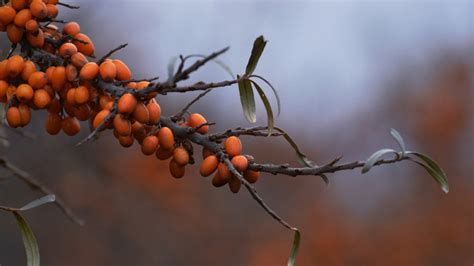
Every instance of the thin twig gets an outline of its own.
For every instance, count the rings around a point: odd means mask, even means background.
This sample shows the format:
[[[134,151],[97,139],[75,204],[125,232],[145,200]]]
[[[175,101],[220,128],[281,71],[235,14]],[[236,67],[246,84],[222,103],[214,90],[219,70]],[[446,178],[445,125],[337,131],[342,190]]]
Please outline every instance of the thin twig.
[[[121,45],[115,48],[110,51],[105,55],[97,61],[98,66],[99,65],[112,55],[114,53],[126,47],[127,45],[128,47],[128,43],[124,43],[126,44],[121,44]]]
[[[180,119],[188,110],[191,106],[207,94],[211,91],[211,89],[207,89],[207,90],[203,92],[200,94],[185,106],[179,113],[175,115],[175,118]]]
[[[57,5],[63,6],[71,9],[78,9],[81,7],[79,6],[75,6],[67,4],[60,2],[59,1]]]

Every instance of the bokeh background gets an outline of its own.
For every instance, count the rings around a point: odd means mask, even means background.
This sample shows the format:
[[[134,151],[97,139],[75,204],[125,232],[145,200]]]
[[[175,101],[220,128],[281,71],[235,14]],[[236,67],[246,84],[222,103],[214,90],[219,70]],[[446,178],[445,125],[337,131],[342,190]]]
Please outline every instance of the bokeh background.
[[[82,5],[79,11],[63,10],[59,18],[80,22],[83,31],[94,39],[99,57],[123,42],[129,42],[129,47],[115,55],[130,64],[137,79],[158,75],[166,80],[168,63],[173,56],[199,53],[206,54],[230,44],[231,50],[221,58],[238,74],[245,68],[254,38],[263,34],[269,42],[257,70],[277,87],[282,100],[282,113],[276,122],[293,136],[312,160],[323,164],[342,154],[346,160],[362,160],[381,147],[398,147],[388,134],[391,127],[400,130],[410,149],[428,153],[443,166],[448,175],[451,190],[446,196],[426,172],[410,162],[378,167],[363,176],[358,170],[330,175],[328,187],[317,177],[262,176],[256,187],[273,209],[302,231],[302,240],[297,265],[472,265],[474,261],[474,138],[473,104],[474,56],[474,1],[214,1],[72,1],[68,3]],[[73,138],[47,135],[43,129],[45,114],[37,111],[32,124],[24,130],[35,133],[36,139],[27,139],[11,132],[11,147],[4,152],[12,161],[54,189],[87,224],[82,227],[72,224],[53,204],[33,210],[25,214],[38,237],[43,265],[285,265],[291,245],[293,234],[271,219],[245,191],[233,196],[227,188],[215,189],[206,178],[199,177],[196,167],[189,167],[185,178],[176,181],[169,175],[166,163],[142,155],[138,147],[122,149],[112,136],[105,134],[96,142],[78,148],[74,146],[87,132]],[[249,126],[243,117],[236,86],[215,90],[191,109],[218,123],[213,129],[217,131],[238,126]],[[0,265],[23,265],[25,261],[20,235],[10,213],[0,213]],[[297,163],[290,147],[281,139],[244,138],[244,151],[255,156],[258,162]],[[39,196],[13,177],[4,174],[0,187],[1,205],[18,206]],[[172,115],[196,95],[159,96],[164,115]],[[217,81],[229,78],[216,64],[209,64],[190,81]],[[265,109],[259,104],[258,117],[260,123],[265,124]],[[6,35],[0,34],[1,49],[6,49]]]

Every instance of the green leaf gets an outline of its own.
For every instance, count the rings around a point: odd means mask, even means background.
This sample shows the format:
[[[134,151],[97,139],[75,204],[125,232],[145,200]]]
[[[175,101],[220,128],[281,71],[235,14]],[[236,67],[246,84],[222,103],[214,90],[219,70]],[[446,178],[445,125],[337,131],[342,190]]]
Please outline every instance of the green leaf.
[[[33,201],[27,204],[19,209],[20,211],[24,211],[35,208],[48,203],[54,202],[56,199],[55,195],[54,194],[50,194],[43,197]]]
[[[281,109],[281,104],[279,95],[277,91],[269,81],[262,77],[258,75],[253,75],[249,77],[255,77],[261,80],[267,84],[272,90],[274,94],[277,101],[277,114],[279,117]]]
[[[259,36],[254,42],[250,58],[249,59],[246,69],[245,76],[248,76],[252,74],[256,67],[258,63],[260,57],[263,52],[267,42],[264,38],[263,36]]]
[[[300,163],[304,166],[309,167],[313,167],[314,165],[314,163],[307,158],[305,154],[301,152],[298,146],[294,140],[289,136],[289,134],[282,129],[277,127],[275,127],[276,130],[284,134],[283,135],[283,136],[288,143],[292,146],[296,153],[298,157]]]
[[[264,92],[260,86],[255,82],[251,80],[250,79],[251,82],[255,87],[260,96],[261,99],[265,107],[267,114],[268,132],[269,136],[271,134],[274,127],[274,120],[272,108],[270,103]]]
[[[392,136],[397,142],[400,147],[402,152],[402,156],[404,156],[406,152],[406,147],[404,141],[402,137],[398,131],[392,128],[390,132]]]
[[[31,229],[28,224],[24,218],[20,213],[15,211],[13,213],[16,219],[18,225],[22,234],[23,243],[24,245],[27,258],[27,266],[40,266],[40,259],[39,248],[35,237]]]
[[[416,156],[417,157],[423,161],[421,162],[414,160],[417,163],[426,169],[427,171],[435,180],[441,187],[441,189],[446,193],[450,192],[449,191],[449,185],[446,174],[445,173],[441,167],[432,159],[428,156],[424,154],[418,152],[414,152],[408,151],[407,154],[411,154]]]
[[[251,123],[256,123],[256,110],[255,101],[254,97],[253,90],[250,80],[246,79],[241,79],[238,83],[241,102],[245,118]]]
[[[383,156],[389,153],[392,153],[397,154],[397,152],[395,150],[391,149],[382,149],[378,151],[377,151],[370,156],[366,161],[362,169],[362,172],[363,174],[369,171],[378,160]]]
[[[301,237],[301,236],[300,232],[296,229],[295,229],[293,245],[291,250],[290,255],[287,266],[294,266],[296,258],[300,243]]]

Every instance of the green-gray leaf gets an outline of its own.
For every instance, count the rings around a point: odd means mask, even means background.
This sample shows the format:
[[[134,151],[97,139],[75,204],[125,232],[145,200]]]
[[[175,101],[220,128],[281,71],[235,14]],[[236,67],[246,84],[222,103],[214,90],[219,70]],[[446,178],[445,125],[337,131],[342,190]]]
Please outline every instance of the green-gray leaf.
[[[275,96],[277,103],[277,114],[279,117],[281,110],[281,103],[279,95],[277,91],[271,83],[267,80],[261,76],[257,75],[253,75],[249,77],[255,77],[261,80],[267,84],[272,90]]]
[[[238,83],[239,90],[241,102],[245,118],[251,123],[256,123],[256,110],[255,101],[254,97],[253,90],[250,80],[246,79],[241,79]]]
[[[310,161],[305,154],[301,152],[298,146],[294,140],[289,136],[289,134],[282,129],[277,127],[275,127],[276,130],[284,134],[283,135],[283,136],[288,143],[292,146],[296,153],[298,157],[300,163],[304,166],[309,167],[314,167],[313,162]]]
[[[417,157],[422,160],[422,162],[416,161],[415,162],[424,167],[428,172],[435,180],[441,187],[441,189],[446,193],[450,192],[449,191],[449,185],[446,174],[445,173],[441,167],[432,159],[428,156],[424,154],[418,152],[414,152],[408,151],[407,154],[411,154],[416,156]]]
[[[43,197],[33,201],[27,204],[19,209],[20,211],[24,211],[35,208],[48,203],[54,202],[56,198],[54,194],[50,194]]]
[[[294,266],[296,258],[300,243],[301,237],[301,236],[300,232],[296,229],[295,228],[294,239],[293,244],[287,266]]]
[[[402,156],[404,156],[406,152],[406,147],[404,141],[402,137],[398,131],[392,128],[390,132],[392,136],[397,142],[400,147],[402,152]]]
[[[397,154],[397,152],[395,150],[391,149],[382,149],[378,151],[377,151],[370,156],[366,161],[362,169],[362,172],[363,174],[369,171],[378,160],[383,156],[389,153],[392,153]]]
[[[260,57],[263,52],[267,42],[264,38],[263,36],[259,36],[254,42],[250,58],[249,59],[246,69],[245,75],[248,76],[252,74],[256,67],[258,63]]]
[[[269,101],[261,87],[255,82],[251,80],[252,83],[255,87],[260,96],[261,99],[265,107],[267,114],[268,132],[269,136],[272,132],[274,125],[274,120],[273,113],[271,105]]]
[[[27,258],[27,266],[40,266],[40,259],[39,248],[35,237],[31,229],[28,224],[24,218],[20,213],[15,211],[13,213],[20,228]]]

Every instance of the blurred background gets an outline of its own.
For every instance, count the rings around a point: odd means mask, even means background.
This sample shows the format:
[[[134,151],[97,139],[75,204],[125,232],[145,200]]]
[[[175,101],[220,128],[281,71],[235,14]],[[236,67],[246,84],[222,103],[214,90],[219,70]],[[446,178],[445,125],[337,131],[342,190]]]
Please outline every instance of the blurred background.
[[[446,195],[424,170],[410,162],[373,168],[368,174],[361,175],[359,170],[340,172],[329,176],[329,187],[317,177],[262,176],[256,187],[269,205],[303,233],[297,265],[472,265],[474,261],[474,138],[473,100],[474,96],[474,1],[468,1],[199,1],[71,1],[66,2],[81,5],[81,10],[61,10],[59,19],[79,21],[83,32],[92,37],[99,57],[120,44],[128,42],[130,46],[115,55],[132,67],[135,78],[167,77],[167,65],[172,57],[181,54],[206,54],[229,45],[232,49],[221,58],[238,74],[244,71],[254,38],[262,34],[269,40],[256,72],[270,80],[278,89],[282,102],[282,112],[276,124],[289,132],[313,161],[323,164],[342,154],[345,161],[363,160],[379,148],[397,148],[389,133],[391,127],[399,130],[410,149],[428,153],[444,167],[450,181],[450,192]],[[293,234],[271,219],[244,190],[235,196],[225,187],[218,190],[198,174],[197,167],[188,167],[186,177],[178,181],[169,176],[167,163],[141,154],[138,145],[124,150],[108,132],[95,142],[78,148],[74,145],[88,134],[85,130],[75,137],[49,136],[42,130],[46,112],[36,112],[32,123],[25,130],[36,134],[36,140],[11,134],[11,147],[5,152],[9,159],[52,188],[87,223],[82,227],[72,224],[53,204],[29,211],[26,215],[38,237],[43,265],[285,265],[290,251]],[[250,125],[243,119],[237,86],[215,90],[192,108],[216,123],[215,131]],[[297,163],[290,146],[282,139],[244,138],[244,152],[253,155],[258,162]],[[0,265],[23,265],[25,261],[21,238],[11,214],[0,212]],[[0,205],[19,206],[39,196],[13,177],[1,178]],[[197,94],[160,96],[158,100],[165,115],[172,115]],[[225,80],[229,76],[215,64],[209,64],[188,82]],[[265,124],[266,114],[261,103],[258,107],[258,123]],[[1,49],[7,48],[6,35],[0,34]]]

